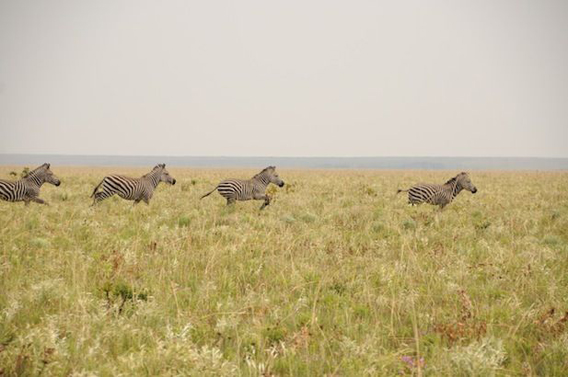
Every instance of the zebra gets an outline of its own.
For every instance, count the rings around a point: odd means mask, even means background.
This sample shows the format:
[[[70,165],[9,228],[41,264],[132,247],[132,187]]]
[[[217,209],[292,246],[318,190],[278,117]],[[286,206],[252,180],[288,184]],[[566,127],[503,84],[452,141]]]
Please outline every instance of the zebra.
[[[48,203],[38,197],[42,185],[47,182],[56,186],[59,186],[61,182],[53,173],[50,169],[50,163],[45,163],[25,175],[22,179],[15,181],[0,180],[0,199],[10,202],[24,201],[26,206],[32,201],[41,204],[49,205]]]
[[[434,205],[439,205],[441,210],[447,205],[464,189],[476,194],[477,189],[473,184],[469,176],[466,172],[461,172],[461,173],[447,181],[444,185],[419,183],[406,190],[399,189],[396,193],[404,192],[408,192],[408,198],[409,204],[415,205],[425,202]]]
[[[267,186],[271,183],[278,185],[279,187],[283,187],[285,183],[284,182],[275,171],[276,167],[274,166],[268,166],[249,180],[231,179],[225,180],[221,182],[212,190],[201,197],[202,199],[210,195],[216,190],[227,200],[227,205],[232,205],[235,201],[258,200],[264,200],[264,202],[260,208],[260,211],[270,204],[271,199],[270,196],[265,193]]]
[[[104,177],[102,181],[96,186],[91,195],[94,199],[93,206],[99,202],[117,194],[122,198],[126,200],[133,200],[135,205],[142,201],[148,205],[155,189],[161,181],[175,186],[176,181],[165,168],[165,164],[159,164],[154,167],[152,171],[139,178],[132,178],[119,175],[111,175]],[[102,191],[98,190],[102,185]]]

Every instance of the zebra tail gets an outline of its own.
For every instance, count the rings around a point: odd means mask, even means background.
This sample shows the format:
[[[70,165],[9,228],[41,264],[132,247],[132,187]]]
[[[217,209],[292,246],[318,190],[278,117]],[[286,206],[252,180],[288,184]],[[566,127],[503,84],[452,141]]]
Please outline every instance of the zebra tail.
[[[104,181],[104,179],[94,188],[93,192],[90,197],[94,197],[97,191]]]
[[[215,187],[215,188],[201,197],[200,199],[202,199],[208,196],[214,192],[216,189],[217,191],[218,186]]]
[[[408,189],[404,190],[402,189],[398,189],[396,194],[399,194],[401,192],[407,192],[410,190]]]

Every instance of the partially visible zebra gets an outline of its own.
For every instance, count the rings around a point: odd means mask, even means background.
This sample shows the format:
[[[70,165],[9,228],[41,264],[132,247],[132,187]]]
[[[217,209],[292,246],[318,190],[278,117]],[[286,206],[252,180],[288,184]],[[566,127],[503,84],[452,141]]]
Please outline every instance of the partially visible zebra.
[[[408,197],[409,203],[413,205],[425,202],[434,205],[438,205],[442,209],[448,204],[464,189],[476,194],[477,190],[466,172],[462,172],[442,185],[438,184],[433,184],[419,183],[406,190],[399,189],[396,193],[404,192],[408,192]]]
[[[269,166],[249,180],[231,179],[222,181],[212,190],[200,198],[202,199],[210,195],[216,190],[227,200],[227,205],[233,204],[235,201],[258,200],[264,200],[263,205],[259,208],[262,209],[270,204],[271,197],[265,193],[267,186],[271,183],[278,185],[280,187],[284,187],[284,182],[275,171],[276,167],[274,166]]]
[[[53,173],[50,169],[50,163],[44,163],[44,164],[30,172],[21,179],[17,181],[12,181],[0,180],[0,199],[11,202],[24,201],[27,206],[30,201],[42,204],[49,204],[38,197],[41,186],[45,183],[49,183],[59,187],[60,181]]]
[[[165,164],[160,164],[155,166],[151,172],[139,178],[132,178],[119,175],[112,175],[104,177],[102,181],[96,186],[91,196],[94,197],[93,205],[116,194],[122,198],[128,200],[134,200],[134,204],[138,204],[141,200],[148,204],[153,194],[154,190],[161,181],[175,186],[176,181],[165,168]],[[102,186],[102,191],[97,190]]]

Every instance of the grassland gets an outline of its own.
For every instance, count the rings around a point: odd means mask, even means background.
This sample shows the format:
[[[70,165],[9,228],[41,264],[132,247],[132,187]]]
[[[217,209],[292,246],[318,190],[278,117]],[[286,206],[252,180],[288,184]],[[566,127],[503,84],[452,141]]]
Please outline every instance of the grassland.
[[[140,169],[52,168],[62,181],[61,187],[44,186],[41,195],[51,206],[0,203],[0,374],[13,375],[395,375],[566,375],[568,368],[568,206],[568,173],[471,172],[471,179],[480,191],[475,195],[465,192],[443,211],[431,206],[409,207],[403,195],[395,196],[396,189],[418,181],[443,182],[457,172],[303,171],[278,170],[288,186],[269,189],[274,195],[273,205],[259,213],[260,202],[245,202],[228,209],[218,193],[201,201],[199,197],[224,177],[250,177],[255,171],[168,169],[179,182],[175,187],[160,185],[149,207],[113,198],[92,209],[89,194],[105,173],[120,172],[136,176],[146,172]],[[0,177],[7,178],[10,167],[0,167]]]

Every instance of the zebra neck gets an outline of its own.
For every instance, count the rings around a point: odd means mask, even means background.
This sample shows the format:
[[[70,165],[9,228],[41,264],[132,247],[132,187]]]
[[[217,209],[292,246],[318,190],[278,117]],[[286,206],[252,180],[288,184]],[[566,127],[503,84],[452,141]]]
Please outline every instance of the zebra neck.
[[[452,185],[452,199],[456,197],[463,189],[463,187],[458,183],[454,184],[456,185]]]
[[[31,174],[21,180],[29,184],[39,187],[41,187],[45,181],[44,182],[43,175],[41,178],[38,174],[32,173]]]
[[[147,178],[150,182],[153,188],[156,188],[160,182],[160,179],[161,171],[156,170],[158,171],[153,172],[147,176]]]
[[[261,175],[254,178],[255,179],[262,185],[262,186],[267,187],[270,182],[270,181],[268,177],[264,175]]]

